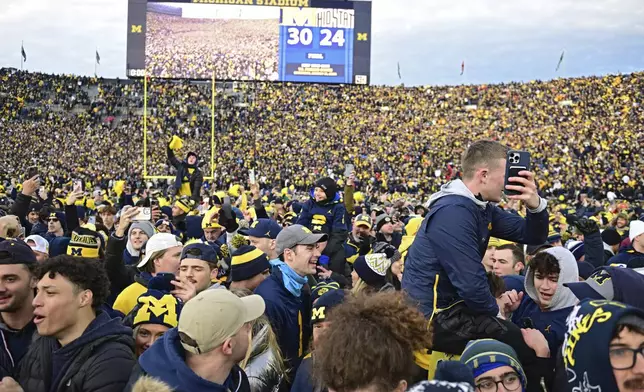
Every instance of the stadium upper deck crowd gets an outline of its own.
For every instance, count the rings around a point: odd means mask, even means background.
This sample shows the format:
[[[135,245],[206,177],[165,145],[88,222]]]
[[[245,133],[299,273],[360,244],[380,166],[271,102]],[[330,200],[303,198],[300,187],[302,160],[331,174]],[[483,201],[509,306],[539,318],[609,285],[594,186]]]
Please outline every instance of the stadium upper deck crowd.
[[[208,85],[149,81],[148,174],[173,175],[172,181],[147,183],[142,177],[142,84],[69,76],[53,76],[3,69],[0,73],[0,130],[1,134],[0,235],[0,355],[1,391],[369,391],[632,391],[644,389],[644,277],[638,268],[644,267],[642,74],[502,85],[423,88],[343,87],[262,84],[245,88],[241,94],[217,91],[214,182],[209,180],[210,92]],[[511,180],[520,185],[504,187],[507,146],[531,151],[533,170]],[[257,171],[257,184],[249,184],[249,168]],[[355,165],[351,175],[344,176],[346,162]]]
[[[476,138],[489,138],[532,152],[540,190],[573,196],[575,191],[592,190],[602,199],[609,190],[631,198],[641,193],[644,159],[639,148],[643,141],[641,100],[644,82],[641,74],[571,79],[519,84],[418,88],[386,87],[353,87],[325,88],[313,85],[257,84],[243,99],[249,106],[234,106],[233,99],[221,92],[217,94],[215,157],[218,187],[225,188],[232,182],[248,178],[247,170],[252,166],[275,186],[282,186],[287,179],[301,191],[311,186],[315,178],[329,169],[338,174],[343,173],[345,163],[354,163],[361,184],[391,191],[403,187],[411,191],[432,192],[453,173],[465,145]],[[3,112],[2,131],[18,134],[21,138],[3,138],[3,171],[14,168],[13,176],[20,175],[30,163],[7,165],[14,154],[26,147],[38,152],[34,158],[45,167],[55,163],[52,172],[73,173],[79,167],[113,180],[123,173],[123,160],[127,161],[132,171],[142,168],[142,119],[143,95],[141,83],[122,83],[70,76],[53,76],[4,70],[2,74]],[[210,87],[206,84],[179,84],[152,80],[149,85],[148,107],[152,108],[148,123],[150,160],[148,174],[168,175],[164,144],[175,132],[188,141],[187,148],[198,152],[206,164],[203,171],[210,174]],[[57,104],[73,105],[82,112],[71,116],[47,108]],[[87,86],[98,86],[100,92],[88,106]],[[126,118],[117,125],[106,122],[119,113]],[[90,162],[98,156],[118,157],[96,164]],[[53,155],[44,153],[55,147],[61,153]],[[140,109],[127,113],[127,106]]]

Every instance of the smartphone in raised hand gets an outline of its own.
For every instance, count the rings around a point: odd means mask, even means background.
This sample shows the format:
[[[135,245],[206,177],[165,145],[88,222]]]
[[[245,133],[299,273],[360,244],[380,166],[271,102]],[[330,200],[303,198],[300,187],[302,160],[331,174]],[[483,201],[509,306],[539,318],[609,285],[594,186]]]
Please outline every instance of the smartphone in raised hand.
[[[137,214],[134,218],[131,219],[134,221],[149,221],[151,218],[151,207],[139,207],[139,210]]]
[[[28,168],[26,175],[26,180],[30,179],[38,175],[39,173],[38,169],[36,166],[32,166]]]
[[[344,177],[348,179],[355,170],[355,166],[352,164],[346,164],[345,166]]]
[[[519,172],[524,171],[530,171],[530,166],[531,156],[529,152],[525,151],[511,150],[507,152],[506,165],[505,186],[511,185],[516,186],[523,186],[520,183],[508,181],[510,177],[520,177]],[[521,193],[514,190],[504,189],[504,193],[507,195],[517,195]]]
[[[83,185],[81,180],[75,180],[74,183],[73,188],[73,192],[79,193],[77,192],[83,192]]]

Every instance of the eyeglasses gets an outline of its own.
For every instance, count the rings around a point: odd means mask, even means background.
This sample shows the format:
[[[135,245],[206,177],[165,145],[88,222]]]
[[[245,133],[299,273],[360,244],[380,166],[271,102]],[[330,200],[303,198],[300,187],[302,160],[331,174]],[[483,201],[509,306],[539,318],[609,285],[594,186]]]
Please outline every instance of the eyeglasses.
[[[502,384],[507,391],[513,391],[518,390],[521,386],[521,381],[517,373],[511,372],[503,375],[499,381],[496,381],[492,378],[485,379],[476,385],[477,390],[481,392],[498,392],[498,385]]]
[[[50,218],[46,220],[49,222],[56,222],[60,221],[56,218]]]
[[[632,368],[635,366],[637,354],[642,354],[644,357],[644,346],[642,346],[637,349],[633,349],[625,347],[614,348],[609,350],[609,356],[611,365],[613,369],[618,370],[627,370]]]

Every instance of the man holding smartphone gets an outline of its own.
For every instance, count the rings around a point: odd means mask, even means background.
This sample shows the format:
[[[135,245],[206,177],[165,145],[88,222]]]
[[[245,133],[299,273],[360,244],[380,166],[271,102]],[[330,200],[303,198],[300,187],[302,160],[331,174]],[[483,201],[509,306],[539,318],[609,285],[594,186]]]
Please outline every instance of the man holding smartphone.
[[[524,343],[520,330],[509,321],[498,319],[500,305],[504,307],[517,303],[520,299],[503,297],[503,302],[499,304],[490,291],[482,261],[490,236],[524,244],[539,244],[545,242],[548,234],[548,215],[545,202],[537,193],[533,172],[519,171],[520,177],[512,177],[507,180],[521,185],[505,185],[507,147],[495,141],[476,141],[464,153],[461,160],[463,179],[451,181],[443,186],[439,192],[432,195],[429,202],[430,209],[407,256],[402,283],[402,287],[418,305],[427,318],[434,321],[434,350],[460,355],[469,339],[492,338],[508,343],[515,348],[526,366],[535,361],[535,353]],[[505,189],[518,192],[507,197],[512,200],[521,200],[526,204],[528,213],[525,219],[505,211],[494,204],[501,201]]]

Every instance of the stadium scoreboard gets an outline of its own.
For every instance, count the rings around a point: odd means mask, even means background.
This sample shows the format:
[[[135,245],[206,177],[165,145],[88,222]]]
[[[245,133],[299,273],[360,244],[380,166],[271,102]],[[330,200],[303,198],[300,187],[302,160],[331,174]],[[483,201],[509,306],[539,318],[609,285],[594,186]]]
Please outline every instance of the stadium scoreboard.
[[[126,70],[128,78],[145,76],[179,79],[209,79],[214,71],[217,80],[250,80],[346,84],[370,84],[371,20],[371,1],[293,0],[183,0],[165,1],[129,0],[128,15],[127,63]]]

